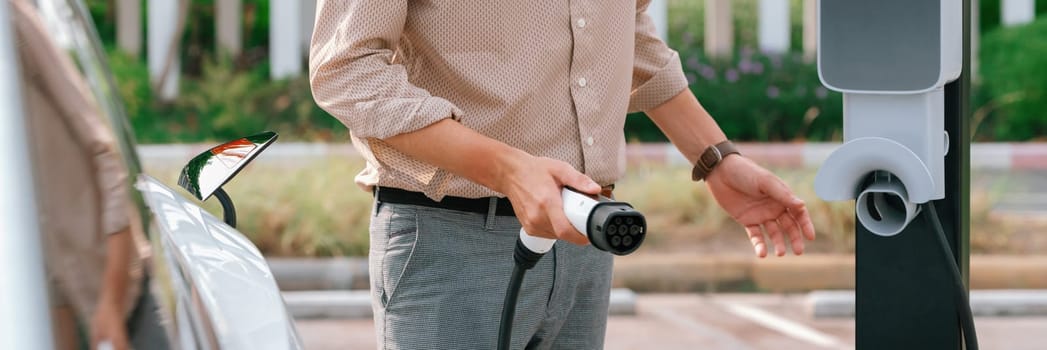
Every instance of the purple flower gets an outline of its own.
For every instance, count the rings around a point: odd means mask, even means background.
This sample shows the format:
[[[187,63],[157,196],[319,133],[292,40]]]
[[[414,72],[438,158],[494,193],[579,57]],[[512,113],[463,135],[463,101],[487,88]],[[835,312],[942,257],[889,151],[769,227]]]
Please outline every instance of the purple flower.
[[[740,62],[739,61],[738,68],[743,74],[747,74],[753,71],[753,65],[752,61],[747,58],[743,58]]]
[[[686,73],[685,75],[688,82],[688,85],[693,85],[697,81],[697,77],[692,73]]]
[[[768,97],[773,99],[779,97],[780,95],[780,91],[778,87],[774,86],[770,86],[769,88],[768,86],[766,93]]]
[[[751,66],[752,73],[757,74],[762,74],[764,70],[764,67],[762,63],[756,62]]]
[[[685,63],[686,67],[692,70],[699,70],[701,65],[697,57],[692,56],[692,57],[687,58],[686,62]]]
[[[820,99],[824,99],[828,96],[828,91],[823,87],[820,86],[815,89],[815,95]]]
[[[715,69],[710,66],[702,66],[702,67],[699,73],[700,73],[705,80],[715,80],[716,78],[716,73]]]
[[[737,70],[732,69],[728,69],[725,73],[725,78],[728,82],[732,83],[738,81],[739,77],[739,74]]]

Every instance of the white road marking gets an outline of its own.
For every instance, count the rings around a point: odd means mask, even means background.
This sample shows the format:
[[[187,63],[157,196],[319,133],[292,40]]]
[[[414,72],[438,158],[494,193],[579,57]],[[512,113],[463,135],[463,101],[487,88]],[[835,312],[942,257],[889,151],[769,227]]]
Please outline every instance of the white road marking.
[[[705,325],[670,309],[662,308],[649,308],[648,312],[673,324],[694,335],[712,340],[712,344],[708,344],[720,349],[745,350],[753,349],[752,348],[730,334],[724,331],[713,328]]]
[[[801,340],[817,345],[828,348],[839,349],[853,349],[853,347],[846,345],[835,338],[829,335],[804,325],[776,315],[758,308],[733,302],[719,301],[728,311],[735,315],[752,321],[762,326],[782,333],[793,338]]]

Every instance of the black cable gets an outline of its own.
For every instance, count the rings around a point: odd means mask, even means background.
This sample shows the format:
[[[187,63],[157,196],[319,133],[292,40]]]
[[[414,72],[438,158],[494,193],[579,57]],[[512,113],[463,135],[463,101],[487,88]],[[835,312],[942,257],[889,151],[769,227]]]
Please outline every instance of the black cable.
[[[516,307],[522,282],[526,271],[534,267],[544,254],[532,252],[522,241],[518,239],[515,246],[514,253],[514,265],[504,301],[498,338],[498,350],[509,350],[511,342],[512,326],[514,320]]]
[[[511,342],[512,325],[515,315],[515,311],[520,289],[526,269],[522,268],[519,264],[515,264],[514,266],[504,302],[498,338],[499,339],[498,350],[509,350]]]
[[[962,332],[967,350],[978,350],[978,345],[976,331],[967,291],[959,269],[958,263],[953,254],[950,246],[945,235],[944,229],[941,223],[933,201],[928,201],[925,205],[924,209],[928,211],[929,221],[936,233],[940,244],[944,253],[943,255],[951,273],[956,293],[954,300],[955,304],[960,320]]]
[[[237,224],[236,212],[234,207],[233,202],[224,189],[220,187],[213,192],[213,194],[218,200],[222,206],[223,212],[223,220],[231,227],[235,228]]]

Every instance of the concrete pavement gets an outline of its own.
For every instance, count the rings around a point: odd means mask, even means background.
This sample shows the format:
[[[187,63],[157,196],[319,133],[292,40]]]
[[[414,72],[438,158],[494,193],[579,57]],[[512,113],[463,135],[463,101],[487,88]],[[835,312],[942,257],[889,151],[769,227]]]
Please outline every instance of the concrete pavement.
[[[736,349],[740,350],[759,349],[852,349],[855,327],[853,318],[815,319],[805,312],[804,295],[774,294],[646,294],[638,296],[636,316],[613,316],[609,319],[605,348],[612,350],[637,349]],[[981,349],[1031,350],[1043,348],[1047,341],[1047,317],[976,317]],[[370,319],[358,320],[300,320],[297,325],[307,349],[375,349],[374,328]]]
[[[284,300],[288,310],[296,320],[316,319],[368,319],[372,317],[371,297],[368,290],[331,290],[327,291],[283,291]],[[636,315],[637,294],[627,289],[612,289],[610,293],[610,299],[609,314],[614,315]]]

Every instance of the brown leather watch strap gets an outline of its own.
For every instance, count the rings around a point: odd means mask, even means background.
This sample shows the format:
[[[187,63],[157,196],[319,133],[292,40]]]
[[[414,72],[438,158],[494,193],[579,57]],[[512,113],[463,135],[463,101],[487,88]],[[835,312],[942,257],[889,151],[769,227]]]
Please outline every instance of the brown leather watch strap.
[[[700,181],[706,178],[719,163],[727,156],[731,154],[741,154],[738,149],[731,141],[723,141],[723,142],[710,146],[701,154],[692,171],[692,181]]]

